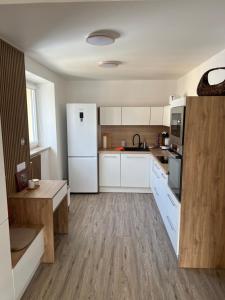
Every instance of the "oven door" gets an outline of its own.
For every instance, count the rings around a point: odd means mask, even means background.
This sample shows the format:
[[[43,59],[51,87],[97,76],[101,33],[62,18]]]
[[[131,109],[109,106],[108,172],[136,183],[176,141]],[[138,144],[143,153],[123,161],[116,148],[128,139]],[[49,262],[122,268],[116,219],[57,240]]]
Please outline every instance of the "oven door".
[[[181,200],[181,183],[182,165],[182,156],[178,155],[174,155],[174,156],[169,157],[168,168],[169,166],[168,184],[170,188],[179,201]]]
[[[183,139],[184,125],[184,121],[185,107],[183,106],[179,107],[176,107],[172,108],[171,113],[171,143],[177,145],[183,145]]]

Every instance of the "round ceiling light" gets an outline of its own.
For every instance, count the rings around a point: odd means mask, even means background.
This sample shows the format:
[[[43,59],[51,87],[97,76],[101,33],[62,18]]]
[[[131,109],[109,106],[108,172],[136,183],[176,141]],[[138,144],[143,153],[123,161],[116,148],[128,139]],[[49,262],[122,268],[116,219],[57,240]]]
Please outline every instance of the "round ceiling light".
[[[101,46],[109,45],[113,43],[114,43],[114,39],[110,37],[102,35],[92,35],[87,37],[87,43],[92,44],[90,45]]]
[[[94,32],[93,32],[87,36],[86,40],[89,44],[97,46],[102,46],[109,45],[113,43],[114,43],[115,39],[119,37],[120,35],[119,33],[111,30],[99,30]]]
[[[119,65],[123,63],[120,61],[102,61],[98,63],[99,66],[103,68],[115,68],[119,66]]]

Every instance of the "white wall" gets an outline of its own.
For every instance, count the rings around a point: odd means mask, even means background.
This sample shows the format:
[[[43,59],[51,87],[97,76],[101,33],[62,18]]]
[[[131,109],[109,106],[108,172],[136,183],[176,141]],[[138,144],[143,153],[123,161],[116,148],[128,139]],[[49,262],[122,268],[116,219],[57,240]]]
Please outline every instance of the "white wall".
[[[56,163],[52,163],[53,167],[50,174],[54,174],[54,179],[61,179],[67,177],[67,171],[66,158],[67,154],[66,141],[66,122],[65,105],[66,101],[65,92],[65,83],[64,79],[55,73],[26,56],[25,57],[25,66],[26,70],[51,82],[54,84],[55,102],[51,104],[52,106],[52,113],[55,114],[55,124],[51,123],[50,127],[51,126],[55,126],[56,131],[56,148],[54,152],[55,162]]]
[[[223,50],[223,51],[212,57],[188,73],[177,81],[177,85],[176,94],[180,96],[196,96],[197,87],[200,80],[200,79],[205,72],[212,68],[219,67],[225,67],[225,50]],[[210,85],[211,84],[215,84],[220,82],[224,80],[225,78],[225,71],[217,71],[210,73],[209,78]]]
[[[47,160],[44,165],[48,164],[48,175],[49,175],[48,179],[56,179],[60,178],[59,172],[56,172],[55,168],[58,164],[58,145],[57,141],[56,118],[56,111],[55,106],[56,108],[55,97],[55,88],[54,83],[47,81],[46,83],[42,83],[38,85],[37,94],[37,108],[38,124],[38,128],[39,146],[44,147],[50,147],[48,158],[48,162]]]
[[[66,84],[66,88],[67,102],[86,102],[95,103],[99,106],[105,105],[106,106],[145,106],[150,105],[154,106],[168,104],[169,98],[170,95],[174,95],[176,91],[176,80],[133,80],[105,81],[85,80],[83,81],[68,81]]]

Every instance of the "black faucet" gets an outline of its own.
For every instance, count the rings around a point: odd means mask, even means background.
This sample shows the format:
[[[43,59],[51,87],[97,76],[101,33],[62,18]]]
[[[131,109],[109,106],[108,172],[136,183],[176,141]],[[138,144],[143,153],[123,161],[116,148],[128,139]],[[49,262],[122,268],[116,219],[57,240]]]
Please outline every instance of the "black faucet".
[[[135,134],[133,137],[133,146],[135,146],[135,138],[137,135],[138,139],[138,148],[140,148],[142,144],[141,141],[140,135],[139,134]]]

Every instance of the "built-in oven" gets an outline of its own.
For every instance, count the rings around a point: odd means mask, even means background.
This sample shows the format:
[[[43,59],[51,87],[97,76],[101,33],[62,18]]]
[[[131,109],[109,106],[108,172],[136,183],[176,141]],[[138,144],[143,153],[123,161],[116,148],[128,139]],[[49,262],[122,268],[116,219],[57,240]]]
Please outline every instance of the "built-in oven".
[[[182,155],[182,150],[184,136],[184,132],[185,112],[185,106],[180,106],[176,107],[173,107],[171,110],[171,117],[170,136],[170,142],[172,146],[176,152]]]
[[[168,158],[168,166],[169,170],[168,175],[168,184],[171,190],[180,202],[181,198],[181,188],[182,184],[181,180],[182,174],[182,156],[178,154],[174,153]]]
[[[170,135],[171,149],[172,151],[168,161],[169,172],[168,177],[168,184],[170,188],[179,201],[181,200],[181,196],[182,174],[182,160],[183,150],[184,138],[185,116],[185,106],[178,106],[176,107],[172,107],[171,112],[171,120]]]

